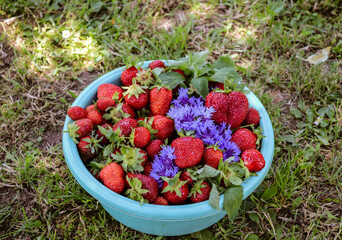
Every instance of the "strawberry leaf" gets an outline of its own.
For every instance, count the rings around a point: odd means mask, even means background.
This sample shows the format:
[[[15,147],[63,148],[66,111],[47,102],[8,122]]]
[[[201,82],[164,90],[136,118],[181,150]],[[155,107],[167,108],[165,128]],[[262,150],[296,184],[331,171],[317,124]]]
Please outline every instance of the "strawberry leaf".
[[[242,80],[241,76],[233,69],[229,68],[223,68],[219,70],[214,74],[214,75],[210,77],[210,80],[217,82],[224,83],[224,80],[227,79],[232,79],[236,82],[241,82]]]
[[[214,62],[213,67],[217,69],[229,68],[230,69],[236,69],[235,62],[230,56],[226,55],[227,56],[219,56],[218,59]]]
[[[207,49],[206,51],[198,52],[194,52],[190,54],[189,55],[189,65],[198,65],[196,66],[201,67],[207,63],[207,59],[209,54],[209,52]]]
[[[224,195],[224,199],[223,206],[227,214],[230,221],[231,221],[232,223],[238,214],[240,207],[242,203],[243,197],[243,188],[240,184],[239,186],[232,186],[225,190]]]
[[[162,73],[159,75],[160,81],[161,79],[162,84],[173,89],[177,87],[178,85],[186,80],[183,75],[177,72],[165,72],[167,73]]]
[[[241,185],[243,181],[242,180],[242,179],[233,174],[229,176],[229,181],[234,185]]]
[[[188,65],[186,61],[182,61],[178,60],[178,61],[167,62],[167,66],[172,68],[176,68],[174,69],[178,68],[184,70]]]
[[[106,165],[104,163],[100,163],[95,161],[91,161],[90,164],[90,166],[94,169],[104,169],[102,168]]]
[[[204,165],[204,167],[196,171],[195,174],[198,174],[198,178],[212,178],[218,176],[220,173],[220,171],[208,165]]]
[[[218,210],[221,210],[219,204],[219,198],[220,200],[219,191],[217,189],[216,185],[214,184],[213,183],[212,187],[209,197],[209,204],[214,208]]]
[[[204,77],[199,77],[201,78],[195,78],[191,80],[191,83],[196,92],[197,92],[204,100],[209,93],[208,80],[208,79]]]

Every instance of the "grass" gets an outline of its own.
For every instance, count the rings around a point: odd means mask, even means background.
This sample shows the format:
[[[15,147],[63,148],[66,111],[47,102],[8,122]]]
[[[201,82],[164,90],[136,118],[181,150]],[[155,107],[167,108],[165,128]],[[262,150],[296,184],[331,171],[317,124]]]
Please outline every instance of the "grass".
[[[0,239],[246,239],[341,239],[342,231],[342,142],[340,137],[342,132],[342,72],[341,9],[339,1],[329,0],[318,3],[308,0],[296,1],[191,1],[98,1],[90,0],[85,3],[79,0],[61,1],[13,1],[3,0],[0,4],[0,77],[0,141]],[[272,167],[264,182],[250,197],[246,199],[236,222],[232,224],[225,218],[206,230],[189,235],[175,238],[157,237],[131,230],[118,222],[105,212],[101,205],[78,185],[65,164],[61,144],[61,131],[67,108],[73,102],[73,96],[78,94],[98,76],[127,63],[132,55],[136,60],[173,59],[183,56],[189,51],[197,51],[209,49],[213,58],[226,53],[233,56],[246,83],[265,105],[274,125],[276,148]],[[328,46],[332,47],[328,61],[315,66],[302,60]],[[66,40],[62,36],[62,30],[67,30],[72,34]],[[317,117],[323,118],[322,123],[315,124]]]

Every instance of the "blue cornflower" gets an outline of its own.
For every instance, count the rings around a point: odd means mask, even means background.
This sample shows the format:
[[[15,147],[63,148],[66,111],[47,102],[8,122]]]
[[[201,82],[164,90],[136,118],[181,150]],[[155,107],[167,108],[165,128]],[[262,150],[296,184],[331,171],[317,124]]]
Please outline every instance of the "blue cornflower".
[[[160,178],[163,177],[168,177],[172,178],[173,177],[179,172],[179,168],[175,165],[174,160],[176,157],[174,154],[174,149],[170,146],[163,146],[162,149],[158,155],[157,155],[152,163],[152,169],[150,175],[152,177],[158,182],[160,188],[162,186],[163,182],[164,181]]]
[[[212,119],[211,120],[212,115],[216,110],[212,107],[209,108],[205,107],[205,103],[202,98],[198,97],[194,97],[189,98],[188,93],[188,89],[184,88],[179,89],[179,94],[178,98],[173,101],[174,106],[171,107],[168,114],[175,122],[175,127],[177,131],[194,131],[196,137],[200,138],[206,145],[213,145],[217,144],[219,148],[223,151],[224,156],[224,160],[234,155],[234,161],[238,161],[240,159],[238,157],[241,152],[236,144],[230,141],[232,133],[229,125],[224,122],[221,124],[216,125]]]
[[[225,151],[223,152],[224,160],[228,159],[230,157],[234,156],[234,158],[233,162],[235,162],[239,161],[239,156],[241,152],[239,148],[234,142],[228,141],[223,145],[225,145],[224,147]]]

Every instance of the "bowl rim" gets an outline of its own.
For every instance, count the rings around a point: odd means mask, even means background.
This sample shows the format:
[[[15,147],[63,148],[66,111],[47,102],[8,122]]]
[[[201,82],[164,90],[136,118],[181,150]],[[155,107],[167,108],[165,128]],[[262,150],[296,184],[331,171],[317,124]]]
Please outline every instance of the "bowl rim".
[[[67,126],[71,119],[66,115],[63,130],[63,136],[62,141],[64,156],[69,169],[76,180],[87,192],[102,203],[112,208],[130,215],[135,215],[141,218],[167,220],[180,220],[201,218],[222,213],[223,209],[223,195],[220,196],[220,206],[221,210],[217,210],[209,205],[208,200],[203,202],[181,205],[169,205],[165,206],[150,204],[142,204],[112,191],[106,187],[92,176],[83,163],[78,153],[76,145],[67,132]],[[250,195],[260,184],[266,176],[270,168],[273,159],[274,149],[274,136],[272,124],[269,116],[266,110],[258,98],[250,91],[247,96],[251,106],[259,111],[261,118],[260,124],[263,129],[263,133],[266,137],[262,138],[262,143],[260,151],[263,155],[266,163],[264,168],[256,174],[259,176],[252,176],[243,181],[242,185],[244,189],[244,199]],[[97,89],[100,84],[111,82],[119,78],[125,67],[120,67],[107,73],[95,80],[80,93],[71,106],[80,106],[84,108],[91,102],[90,96],[96,96]],[[154,60],[142,62],[142,67],[147,68],[149,63]],[[166,65],[174,60],[162,60]]]

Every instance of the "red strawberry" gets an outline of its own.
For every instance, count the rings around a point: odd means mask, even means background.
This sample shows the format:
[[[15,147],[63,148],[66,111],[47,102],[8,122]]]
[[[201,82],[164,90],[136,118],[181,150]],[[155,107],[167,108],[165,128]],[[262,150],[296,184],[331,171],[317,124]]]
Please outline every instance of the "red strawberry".
[[[109,140],[103,135],[99,129],[96,132],[97,137],[98,135],[98,139],[99,139],[103,138],[102,139],[100,142],[101,145],[105,145],[109,144]],[[112,125],[111,125],[107,123],[100,126],[108,130],[111,129],[112,129]]]
[[[141,148],[145,147],[150,142],[151,136],[150,132],[147,128],[143,127],[136,127],[132,132],[131,136],[131,140],[133,140],[134,146]]]
[[[131,134],[132,130],[133,129],[138,127],[138,124],[136,119],[130,118],[124,118],[114,125],[113,128],[114,131],[120,128],[121,135],[123,135],[127,137]]]
[[[132,66],[128,68],[123,71],[121,75],[121,81],[125,86],[129,86],[132,85],[132,81],[136,76],[139,71],[135,66]]]
[[[94,125],[99,125],[101,124],[103,120],[102,118],[102,114],[95,110],[91,111],[87,113],[87,118],[91,120],[92,121]]]
[[[158,131],[155,135],[158,139],[165,140],[165,139],[170,137],[174,134],[175,130],[174,125],[174,121],[164,116],[163,116],[158,115],[153,117],[152,129],[154,129]]]
[[[155,201],[157,199],[158,195],[159,187],[157,181],[153,178],[149,176],[142,174],[131,174],[131,175],[127,177],[132,178],[136,178],[140,180],[142,184],[142,189],[146,189],[149,191],[146,193],[142,194],[142,197],[146,199],[151,203]],[[133,187],[134,189],[134,186]]]
[[[200,163],[203,153],[204,149],[204,145],[202,140],[198,138],[188,136],[186,137],[180,137],[176,139],[171,143],[171,147],[175,149],[174,152],[175,156],[176,156],[175,160],[175,164],[180,168],[194,167]]]
[[[248,111],[247,115],[244,121],[244,125],[254,125],[255,127],[259,125],[260,120],[260,116],[259,112],[255,109],[253,108],[249,108]]]
[[[149,102],[149,91],[148,89],[144,89],[134,81],[133,84],[128,87],[123,87],[126,89],[128,89],[124,93],[126,103],[134,109],[139,110],[143,109]]]
[[[241,92],[235,91],[233,91],[228,94],[228,103],[227,101],[228,107],[228,118],[227,123],[229,126],[230,124],[232,129],[240,127],[242,123],[246,117],[248,111],[248,107],[249,105],[247,97]]]
[[[170,107],[170,102],[171,104],[173,94],[172,91],[164,87],[158,88],[160,87],[154,87],[150,92],[150,104],[151,110],[153,115],[158,115],[165,116],[168,111]]]
[[[224,90],[224,84],[219,82],[211,82],[211,85],[212,89],[218,88],[222,90]]]
[[[180,69],[175,69],[171,71],[179,73],[181,74],[186,78],[184,71],[183,71]]]
[[[163,197],[162,196],[158,196],[157,198],[153,203],[153,204],[160,205],[168,205],[168,201]]]
[[[144,161],[140,164],[143,166],[145,166],[145,165],[148,161],[148,157],[147,153],[143,150],[138,148],[140,153],[144,156],[143,157]]]
[[[163,197],[167,200],[169,204],[183,204],[186,200],[189,193],[188,185],[185,181],[181,181],[179,178],[179,174],[175,174],[177,175],[175,177],[171,179],[166,177],[163,177],[164,183],[163,181],[162,189],[162,193]],[[172,184],[168,184],[170,183],[172,179]]]
[[[100,147],[99,140],[91,137],[89,136],[88,136],[81,138],[81,139],[77,146],[78,150],[82,160],[86,163],[93,159],[98,155],[98,151]]]
[[[160,60],[156,60],[154,61],[149,64],[148,68],[152,69],[159,68],[165,68],[165,64],[161,61]]]
[[[111,99],[113,98],[104,97],[103,98],[99,98],[96,103],[97,108],[101,111],[104,112],[110,107],[113,107],[115,104],[115,100]]]
[[[211,189],[211,187],[209,183],[205,181],[201,180],[203,181],[199,181],[194,184],[190,192],[190,198],[191,202],[196,203],[208,200],[210,195]]]
[[[202,160],[203,160],[204,164],[206,164],[212,167],[217,169],[218,165],[220,160],[223,159],[223,154],[221,150],[220,149],[216,149],[208,147],[204,149]]]
[[[152,161],[147,161],[145,165],[144,166],[144,171],[143,171],[145,175],[150,175],[152,168]]]
[[[85,110],[87,114],[88,112],[89,114],[89,112],[94,110],[98,110],[95,105],[96,104],[92,104],[88,106],[87,106]]]
[[[67,114],[71,119],[75,121],[81,119],[86,118],[86,111],[81,107],[77,106],[73,106],[68,109]]]
[[[242,129],[239,129],[234,132],[230,141],[234,142],[239,148],[241,151],[242,152],[248,149],[256,149],[256,144],[257,138],[256,134],[245,128],[240,128]]]
[[[120,193],[124,190],[125,186],[124,176],[124,172],[121,166],[117,163],[113,162],[103,168],[100,173],[100,178],[106,187],[117,193]]]
[[[146,153],[147,151],[148,157],[151,157],[149,158],[154,159],[155,155],[156,155],[161,151],[162,147],[162,146],[164,143],[163,141],[159,139],[154,139],[156,140],[153,140],[148,144],[146,148]]]
[[[211,91],[207,96],[205,102],[205,107],[210,108],[208,107],[212,107],[216,110],[215,111],[212,116],[212,118],[215,122],[219,124],[228,121],[228,107],[229,109],[228,102],[228,96],[226,93]]]
[[[250,149],[246,150],[242,153],[241,158],[244,163],[245,166],[252,172],[257,172],[263,169],[265,165],[265,161],[263,156],[258,150],[254,149]]]
[[[77,143],[79,142],[75,139],[77,138],[81,138],[86,136],[90,134],[93,128],[93,123],[90,119],[86,118],[84,118],[76,121],[68,125],[68,131],[70,135],[71,138]]]
[[[130,115],[130,118],[135,118],[136,116],[134,109],[127,104],[128,103],[123,103],[121,109],[124,113],[126,113]]]
[[[123,89],[120,87],[110,83],[105,83],[100,85],[97,90],[97,98],[99,99],[103,97],[113,98],[114,94],[117,93],[118,93],[118,100],[120,100],[123,96]]]
[[[180,176],[180,179],[184,181],[188,181],[186,182],[190,185],[194,183],[194,180],[190,172],[188,171],[190,170],[185,170],[187,171],[182,172]]]

